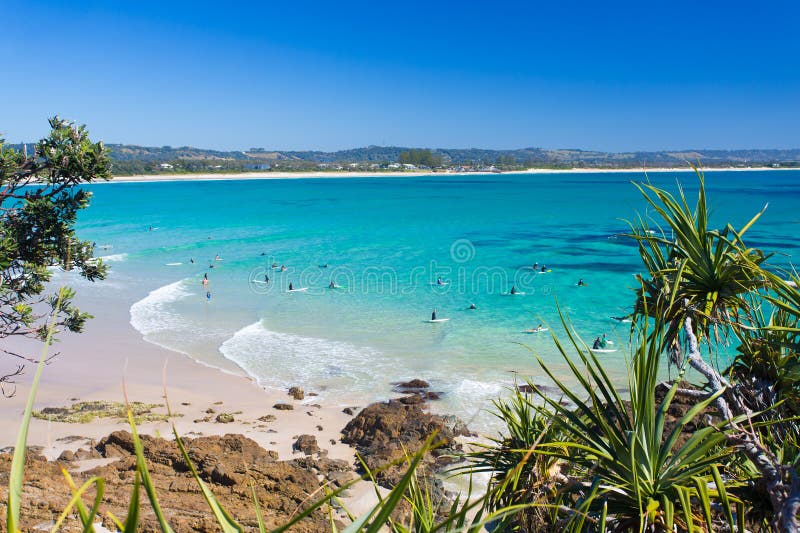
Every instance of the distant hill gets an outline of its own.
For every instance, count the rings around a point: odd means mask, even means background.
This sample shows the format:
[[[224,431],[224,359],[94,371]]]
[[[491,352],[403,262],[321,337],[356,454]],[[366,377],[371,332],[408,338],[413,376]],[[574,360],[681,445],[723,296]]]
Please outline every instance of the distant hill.
[[[119,144],[110,144],[114,173],[118,175],[188,172],[239,172],[277,170],[281,171],[338,170],[395,170],[402,153],[412,150],[406,147],[386,146],[370,146],[332,152],[267,150],[262,148],[252,148],[246,151],[222,151],[187,147],[149,147]],[[800,167],[800,149],[692,150],[634,152],[604,152],[575,149],[555,149],[527,148],[508,150],[435,148],[430,150],[442,167],[452,168],[481,169],[492,168],[507,170],[530,168],[607,168],[684,167],[687,161],[700,164],[706,168],[756,166]],[[34,148],[28,145],[29,152]]]

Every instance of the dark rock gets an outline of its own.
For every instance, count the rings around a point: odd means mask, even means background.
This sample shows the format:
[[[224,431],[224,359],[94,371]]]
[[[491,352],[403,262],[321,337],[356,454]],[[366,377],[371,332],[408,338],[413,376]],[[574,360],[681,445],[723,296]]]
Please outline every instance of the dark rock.
[[[436,459],[461,450],[461,445],[454,440],[456,436],[464,433],[465,429],[464,423],[456,424],[457,418],[444,417],[424,412],[418,404],[408,404],[394,400],[384,403],[376,403],[369,405],[347,424],[343,430],[342,441],[355,447],[361,455],[370,470],[375,471],[388,464],[402,459],[406,453],[414,454],[420,450],[429,436],[436,432],[436,448],[426,455],[422,465],[434,470],[442,463]],[[397,483],[405,471],[405,466],[403,462],[378,472],[377,479],[380,484],[389,487]]]
[[[303,389],[298,386],[294,386],[289,389],[288,394],[294,398],[296,400],[302,400],[305,398],[305,394]]]
[[[355,414],[354,409],[355,408],[347,407],[342,410],[342,412],[345,414],[352,416]]]
[[[275,415],[269,414],[258,418],[259,421],[264,422],[272,422],[276,420],[277,419]]]
[[[59,456],[58,459],[59,461],[70,462],[74,460],[75,460],[75,455],[72,451],[68,450],[64,450]]]
[[[304,434],[299,436],[296,441],[293,445],[293,450],[299,451],[307,455],[311,455],[319,452],[320,450],[315,436],[311,435]]]
[[[250,486],[251,478],[268,527],[272,529],[285,522],[299,510],[307,508],[310,502],[309,495],[318,493],[321,485],[311,466],[303,467],[291,461],[278,461],[276,452],[269,452],[241,434],[184,439],[187,451],[200,476],[226,510],[249,530],[257,527]],[[175,532],[211,532],[219,529],[198,486],[174,441],[142,436],[144,453],[161,506]],[[71,496],[69,490],[64,490],[63,476],[60,471],[62,464],[45,460],[41,455],[28,454],[25,467],[25,496],[22,500],[20,531],[32,531],[41,523],[52,523],[66,506]],[[136,458],[133,454],[133,441],[129,432],[118,431],[97,442],[97,451],[105,457],[119,457],[117,461],[84,472],[73,473],[74,483],[81,485],[92,476],[101,476],[105,481],[103,512],[125,517],[136,468]],[[291,529],[300,533],[313,533],[330,530],[326,513],[319,509]],[[142,512],[139,531],[161,531],[153,514]],[[0,479],[7,479],[12,455],[0,453]],[[64,531],[82,530],[74,512],[62,527]],[[305,458],[315,470],[333,472],[334,463],[317,466],[317,460]]]
[[[290,404],[284,403],[276,403],[273,407],[274,409],[281,410],[294,410],[294,406]]]
[[[405,382],[394,383],[395,389],[404,390],[417,390],[426,389],[430,387],[429,383],[423,380],[419,379],[415,379]]]

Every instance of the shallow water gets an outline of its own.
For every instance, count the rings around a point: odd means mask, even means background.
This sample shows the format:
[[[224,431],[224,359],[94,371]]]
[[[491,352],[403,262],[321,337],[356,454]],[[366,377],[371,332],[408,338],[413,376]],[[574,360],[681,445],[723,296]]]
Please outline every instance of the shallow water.
[[[560,374],[565,368],[548,334],[562,332],[557,305],[567,314],[577,332],[588,342],[605,331],[621,350],[605,356],[614,377],[624,385],[627,326],[609,318],[625,314],[632,301],[633,275],[642,270],[635,245],[619,234],[627,230],[626,220],[651,213],[631,182],[645,176],[629,173],[374,178],[265,180],[98,184],[89,187],[94,193],[92,205],[79,219],[79,236],[110,247],[98,250],[114,269],[111,281],[132,301],[131,322],[147,340],[227,369],[233,362],[266,386],[300,385],[319,392],[324,400],[350,405],[385,397],[392,381],[421,377],[431,382],[434,390],[446,392],[441,407],[470,418],[513,382],[515,371],[544,380],[529,347]],[[787,265],[798,246],[795,234],[800,226],[800,171],[707,172],[706,181],[715,221],[740,226],[769,202],[770,208],[748,235],[750,244],[787,253],[774,260]],[[674,189],[678,179],[691,197],[698,185],[693,173],[650,174],[651,181]],[[522,333],[542,322],[551,332],[532,334]],[[448,322],[427,323],[433,309]],[[530,268],[535,262],[553,271],[542,274]],[[272,262],[288,267],[285,273],[271,268]],[[288,292],[289,283],[308,290]],[[512,285],[522,294],[508,295]],[[326,288],[332,279],[340,288]],[[207,272],[208,287],[200,282]]]

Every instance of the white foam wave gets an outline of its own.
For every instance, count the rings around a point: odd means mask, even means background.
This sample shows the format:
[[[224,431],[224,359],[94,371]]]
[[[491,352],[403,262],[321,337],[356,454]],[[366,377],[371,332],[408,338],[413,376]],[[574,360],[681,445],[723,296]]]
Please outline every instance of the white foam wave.
[[[160,287],[152,291],[144,298],[134,303],[130,309],[130,322],[132,326],[145,336],[151,334],[181,327],[185,321],[179,314],[168,309],[169,304],[178,301],[191,295],[183,280]]]
[[[121,253],[117,254],[113,254],[102,256],[97,258],[105,262],[121,262],[126,261],[128,257],[128,253]]]
[[[263,386],[283,387],[298,384],[316,388],[320,383],[335,382],[345,386],[354,386],[361,381],[376,382],[374,364],[381,354],[374,350],[357,346],[344,342],[270,331],[259,321],[241,329],[221,345],[219,350],[228,359],[234,362]]]

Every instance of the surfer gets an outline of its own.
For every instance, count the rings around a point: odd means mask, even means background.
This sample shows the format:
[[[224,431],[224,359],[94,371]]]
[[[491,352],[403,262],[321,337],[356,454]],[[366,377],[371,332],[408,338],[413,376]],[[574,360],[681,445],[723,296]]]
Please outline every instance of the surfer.
[[[537,261],[536,264],[535,262],[532,268],[534,269],[532,270],[537,270],[539,265]]]
[[[211,300],[211,295],[210,291],[207,291],[206,295],[207,301],[208,302],[212,301]]]
[[[602,348],[606,348],[608,343],[608,340],[605,333],[603,333],[600,342]]]
[[[217,254],[214,259],[216,261],[220,261],[221,259],[220,260],[220,256],[221,255]]]
[[[435,308],[432,312],[431,317],[431,321],[433,321],[437,320],[437,315],[436,310]]]
[[[287,267],[283,265],[281,265],[280,270],[281,272],[285,272],[287,269]]]
[[[335,282],[331,280],[329,284],[329,288],[331,289],[335,289],[336,287]]]
[[[438,279],[437,277],[437,285],[441,286],[445,284],[444,283],[440,276]]]
[[[472,310],[476,310],[477,308],[477,306],[473,303],[471,303],[468,309]]]
[[[293,290],[293,285],[291,281],[289,284],[289,291],[293,291],[294,289]]]
[[[273,262],[271,266],[271,268],[275,269],[278,268],[278,264],[274,262]]]
[[[320,268],[328,268],[329,264],[328,266],[328,263],[323,264],[325,265],[320,265]]]
[[[264,281],[267,284],[269,284],[270,280],[268,274],[265,274]]]
[[[545,273],[546,271],[546,265],[542,265],[541,270],[542,273]]]
[[[597,337],[594,342],[592,348],[594,350],[602,349],[602,345],[600,337]]]
[[[511,291],[510,289],[510,294],[514,295],[515,294],[517,293],[515,286],[512,286]]]
[[[543,330],[543,325],[540,323],[535,329],[535,331],[540,332]]]
[[[192,264],[196,263],[195,262],[193,258],[190,258],[190,263]]]
[[[578,280],[577,286],[585,286],[585,284],[583,278],[582,278]]]

